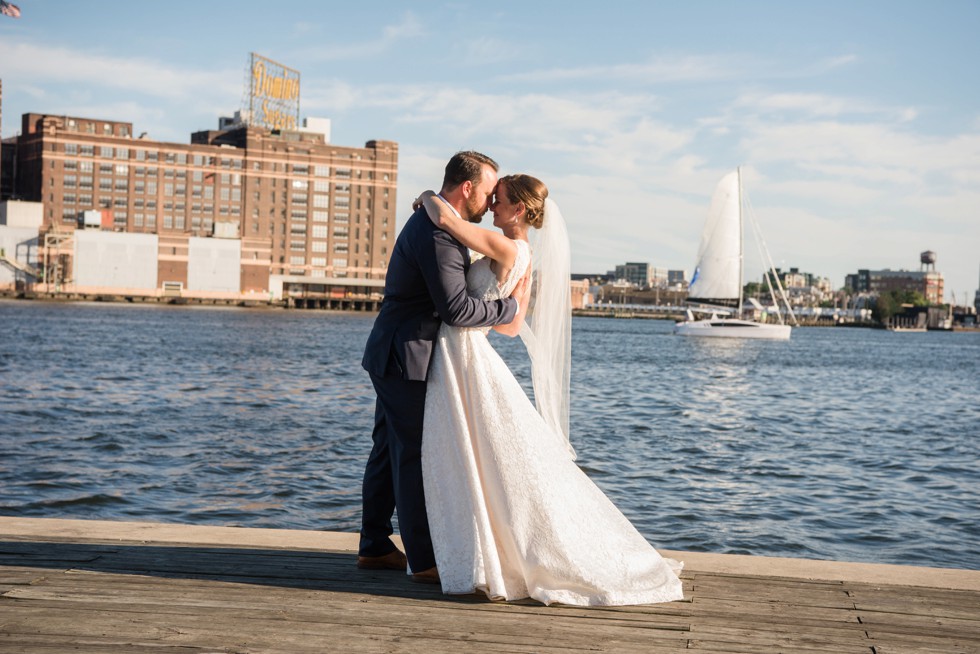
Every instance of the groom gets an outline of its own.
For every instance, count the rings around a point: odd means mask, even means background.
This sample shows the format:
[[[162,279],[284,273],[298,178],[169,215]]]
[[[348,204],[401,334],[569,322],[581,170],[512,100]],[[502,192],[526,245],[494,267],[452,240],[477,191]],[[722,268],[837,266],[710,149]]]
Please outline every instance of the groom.
[[[410,217],[395,242],[385,280],[384,299],[365,348],[362,365],[369,373],[377,395],[372,449],[365,469],[362,491],[363,511],[357,564],[358,568],[406,570],[406,555],[401,553],[391,540],[393,511],[397,508],[400,531],[414,582],[439,583],[426,512],[422,479],[421,450],[427,374],[440,323],[468,328],[512,323],[518,311],[518,298],[527,284],[519,284],[510,298],[488,302],[469,297],[466,292],[465,275],[469,267],[468,249],[430,221],[423,207]],[[477,152],[468,151],[455,154],[446,165],[441,197],[464,219],[478,223],[487,211],[496,185],[498,166],[491,158]]]

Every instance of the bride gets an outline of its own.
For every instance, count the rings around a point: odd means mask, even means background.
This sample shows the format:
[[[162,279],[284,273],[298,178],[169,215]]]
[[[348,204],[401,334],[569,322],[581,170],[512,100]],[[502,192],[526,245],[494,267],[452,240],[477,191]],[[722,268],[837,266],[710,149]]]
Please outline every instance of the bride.
[[[469,295],[489,300],[507,296],[522,277],[531,273],[532,252],[527,239],[531,228],[539,230],[534,253],[533,291],[522,299],[517,321],[493,328],[514,337],[519,331],[532,361],[533,405],[514,376],[486,338],[489,328],[461,328],[442,325],[437,340],[426,394],[422,447],[424,493],[438,573],[443,593],[464,594],[480,590],[492,599],[514,600],[529,597],[544,602],[588,606],[656,603],[681,599],[680,563],[662,558],[574,462],[575,455],[568,441],[568,391],[570,352],[569,248],[564,222],[544,183],[526,174],[501,177],[491,207],[498,234],[464,221],[430,191],[421,196],[430,220],[483,257],[472,265],[466,278]]]

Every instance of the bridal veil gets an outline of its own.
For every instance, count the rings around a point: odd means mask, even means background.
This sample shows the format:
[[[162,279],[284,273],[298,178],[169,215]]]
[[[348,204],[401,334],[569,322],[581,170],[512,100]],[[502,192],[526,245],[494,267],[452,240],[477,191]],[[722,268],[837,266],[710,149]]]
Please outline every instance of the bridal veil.
[[[561,437],[574,460],[576,454],[569,441],[569,401],[571,338],[570,248],[565,221],[556,203],[549,198],[545,202],[544,220],[532,244],[533,260],[533,275],[530,306],[520,334],[531,360],[532,380],[536,409],[557,437]]]

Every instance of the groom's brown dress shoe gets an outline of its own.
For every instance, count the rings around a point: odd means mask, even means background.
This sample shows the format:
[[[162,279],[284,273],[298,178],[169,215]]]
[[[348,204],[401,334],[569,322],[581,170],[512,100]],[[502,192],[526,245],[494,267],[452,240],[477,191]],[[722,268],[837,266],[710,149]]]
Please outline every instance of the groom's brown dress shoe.
[[[441,583],[438,571],[436,567],[416,573],[411,574],[411,581],[418,583],[431,584],[437,584]]]
[[[407,556],[397,549],[387,555],[373,557],[367,556],[358,556],[357,561],[357,568],[367,570],[388,570],[405,571],[407,568]]]

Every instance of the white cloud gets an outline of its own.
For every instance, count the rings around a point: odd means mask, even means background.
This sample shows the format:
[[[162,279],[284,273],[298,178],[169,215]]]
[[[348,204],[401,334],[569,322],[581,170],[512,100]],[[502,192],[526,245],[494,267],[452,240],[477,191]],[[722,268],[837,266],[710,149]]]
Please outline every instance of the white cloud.
[[[609,93],[593,96],[567,96],[540,93],[520,94],[496,94],[465,89],[444,88],[421,91],[415,87],[375,87],[358,93],[354,102],[364,107],[385,107],[398,110],[397,120],[402,123],[433,127],[463,137],[489,137],[506,146],[514,144],[531,151],[575,153],[585,156],[599,156],[603,150],[609,153],[610,165],[621,159],[627,161],[640,157],[659,156],[683,146],[690,138],[688,131],[674,129],[646,117],[656,108],[656,99],[650,96]]]
[[[648,62],[586,66],[571,68],[550,68],[498,76],[498,81],[511,82],[562,82],[591,80],[620,82],[626,80],[638,81],[648,85],[660,83],[687,81],[701,81],[730,78],[738,74],[738,66],[728,58],[704,56],[659,57]]]
[[[910,183],[912,176],[923,183],[925,175],[947,175],[980,170],[980,135],[965,134],[947,138],[932,137],[905,130],[900,130],[883,123],[846,123],[839,121],[803,121],[781,124],[768,124],[760,122],[743,125],[745,133],[741,145],[755,163],[790,163],[797,166],[830,171],[835,167],[851,176],[871,181],[889,180],[898,183]]]
[[[818,68],[827,70],[846,66],[854,63],[858,61],[858,57],[853,54],[847,54],[829,58],[823,61],[818,67]]]
[[[547,68],[499,76],[500,80],[508,82],[559,82],[584,81],[621,83],[627,81],[645,85],[663,84],[681,82],[708,82],[712,81],[729,83],[740,80],[789,79],[800,79],[823,75],[840,68],[855,64],[858,60],[857,55],[849,54],[826,58],[810,64],[799,65],[791,62],[787,63],[736,53],[726,53],[722,55],[688,55],[658,56],[647,61],[561,68]]]
[[[497,64],[509,61],[521,61],[527,56],[528,48],[521,45],[486,36],[480,36],[476,38],[468,39],[465,43],[465,51],[464,60],[478,62],[482,64]]]
[[[399,22],[384,26],[380,34],[371,39],[336,42],[331,37],[331,43],[301,49],[293,53],[292,58],[311,63],[330,61],[350,61],[373,58],[385,54],[406,41],[423,36],[427,33],[427,29],[414,13],[406,12]]]
[[[326,81],[317,81],[312,84],[307,81],[303,81],[302,106],[307,113],[315,114],[319,112],[334,113],[341,113],[354,110],[364,105],[363,93],[346,81],[333,79]]]
[[[918,251],[932,246],[951,262],[970,256],[957,241],[944,235],[933,244],[921,242],[924,229],[977,237],[977,228],[970,225],[978,199],[963,191],[980,171],[980,142],[974,133],[945,138],[922,135],[898,119],[902,111],[817,93],[781,94],[738,95],[731,103],[752,109],[727,121],[737,156],[728,158],[709,142],[721,119],[666,121],[656,96],[637,94],[578,96],[542,93],[508,94],[449,88],[428,93],[380,87],[361,91],[357,102],[398,108],[398,121],[432,137],[431,143],[414,140],[402,143],[403,154],[424,145],[431,178],[402,192],[410,197],[441,179],[441,168],[452,147],[440,150],[437,143],[491,143],[487,151],[502,163],[506,172],[525,171],[544,178],[570,223],[575,270],[599,272],[626,260],[649,261],[660,267],[690,268],[715,182],[741,160],[751,163],[743,171],[777,266],[797,266],[843,285],[843,276],[861,267],[897,267],[914,265]],[[402,176],[402,183],[414,184],[410,174]],[[812,110],[830,105],[834,111]]]
[[[195,69],[181,69],[163,62],[137,57],[120,57],[64,47],[13,41],[4,44],[4,60],[17,61],[17,65],[4,71],[5,80],[9,85],[14,84],[37,87],[52,83],[67,84],[72,88],[105,89],[137,93],[160,98],[199,99],[202,93],[215,97],[228,96],[237,97],[241,92],[239,71],[215,71]]]
[[[305,37],[322,32],[322,24],[308,21],[298,21],[293,24],[293,32],[298,36]]]
[[[763,115],[770,119],[773,114],[785,116],[797,115],[809,118],[837,118],[847,116],[872,116],[883,121],[894,122],[909,122],[917,118],[918,112],[915,108],[885,106],[859,98],[800,92],[790,93],[751,91],[742,93],[733,102],[730,109],[725,115],[728,120],[735,118],[740,114]]]

